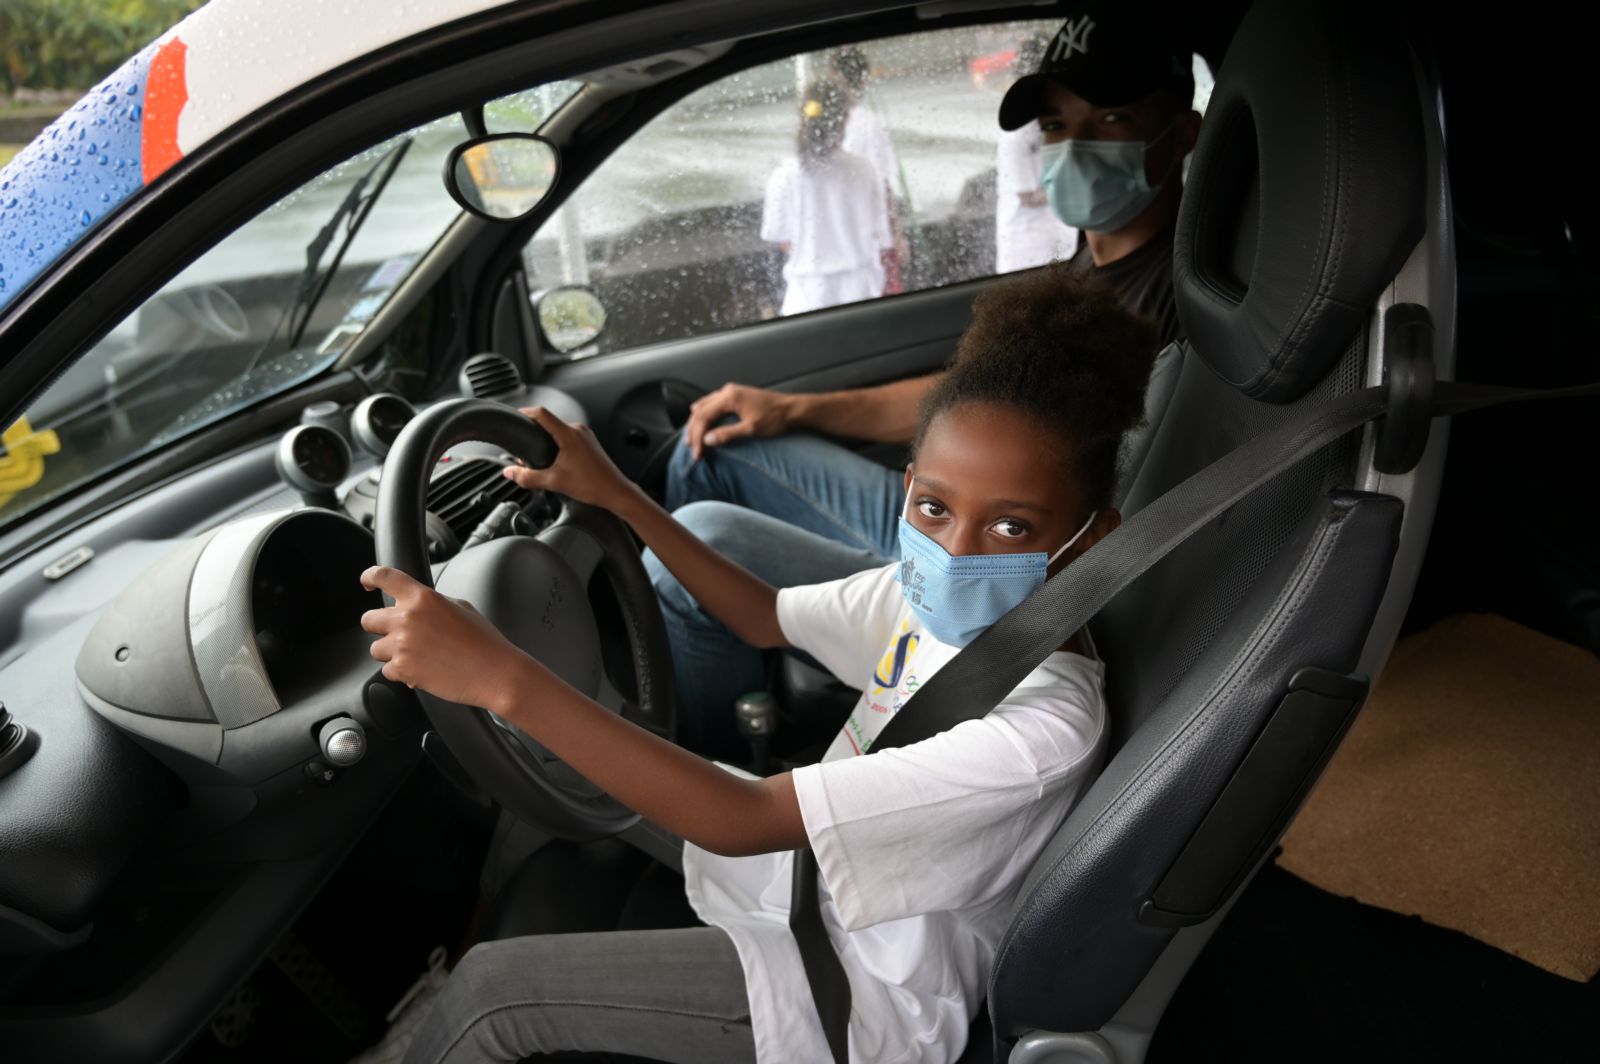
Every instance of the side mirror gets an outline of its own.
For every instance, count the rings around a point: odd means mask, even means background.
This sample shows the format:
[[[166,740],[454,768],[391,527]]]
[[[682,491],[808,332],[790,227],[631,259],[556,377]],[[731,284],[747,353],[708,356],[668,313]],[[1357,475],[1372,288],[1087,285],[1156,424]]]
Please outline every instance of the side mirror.
[[[446,159],[444,181],[451,196],[468,212],[492,221],[509,221],[525,217],[541,204],[559,177],[559,154],[556,148],[543,138],[524,133],[503,133],[474,138],[454,148]]]
[[[555,350],[563,354],[574,352],[597,339],[606,327],[607,315],[603,304],[590,288],[575,285],[556,288],[543,293],[536,301],[537,320],[545,342]]]

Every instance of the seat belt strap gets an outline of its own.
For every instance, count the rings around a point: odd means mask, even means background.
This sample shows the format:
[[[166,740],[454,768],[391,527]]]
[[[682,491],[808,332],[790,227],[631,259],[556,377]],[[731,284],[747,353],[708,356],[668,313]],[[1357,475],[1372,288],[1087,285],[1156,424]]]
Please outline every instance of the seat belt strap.
[[[814,852],[809,847],[794,851],[789,925],[799,951],[816,1010],[821,1022],[835,1064],[848,1064],[848,1024],[851,1007],[851,992],[847,975],[831,941],[821,914],[819,886],[819,870]]]
[[[1276,429],[1254,437],[1152,501],[973,640],[923,684],[884,727],[872,745],[872,751],[910,745],[987,714],[1056,649],[1092,619],[1118,593],[1193,535],[1258,487],[1348,433],[1386,414],[1389,389],[1375,385],[1311,409]],[[835,1064],[846,1064],[850,993],[847,978],[821,920],[817,864],[811,849],[795,850],[790,923]],[[1433,417],[1450,416],[1519,401],[1600,396],[1600,383],[1549,390],[1436,382],[1432,404]]]

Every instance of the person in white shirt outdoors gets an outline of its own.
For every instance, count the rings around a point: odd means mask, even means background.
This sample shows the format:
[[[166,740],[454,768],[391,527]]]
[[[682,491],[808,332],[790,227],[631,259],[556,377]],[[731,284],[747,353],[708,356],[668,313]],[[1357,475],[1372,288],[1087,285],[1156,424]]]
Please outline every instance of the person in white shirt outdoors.
[[[904,290],[903,273],[910,254],[904,232],[905,205],[900,196],[901,182],[898,160],[889,135],[869,96],[870,61],[862,47],[849,45],[832,52],[831,65],[836,76],[845,89],[851,104],[843,142],[844,149],[869,160],[883,185],[894,246],[882,254],[886,278],[884,294],[895,294]]]
[[[1078,230],[1060,221],[1053,212],[1041,180],[1041,134],[1037,121],[1030,121],[1017,129],[1001,131],[997,140],[996,181],[996,255],[994,272],[1002,275],[1072,257],[1078,246]],[[1038,66],[1051,39],[1043,34],[1031,34],[1019,45],[1013,68],[1021,75],[1032,73]]]
[[[802,96],[796,155],[779,165],[767,182],[761,230],[761,239],[778,244],[787,257],[782,271],[786,285],[780,313],[787,316],[831,306],[875,298],[883,294],[885,279],[881,253],[892,246],[883,187],[869,161],[842,148],[850,106],[845,89],[833,81],[817,81],[807,86]]]
[[[822,393],[785,393],[730,383],[696,401],[669,463],[665,496],[669,508],[702,539],[775,586],[817,583],[881,564],[899,555],[898,520],[904,494],[898,472],[835,441],[841,438],[904,446],[915,433],[918,403],[940,380],[936,373],[877,386]],[[1158,350],[1176,338],[1180,328],[1172,295],[1172,241],[1182,190],[1182,162],[1198,136],[1200,116],[1193,111],[1193,54],[1127,5],[1098,3],[1077,9],[1051,41],[1035,72],[1013,84],[1001,103],[999,125],[1014,130],[1037,121],[1048,197],[1057,220],[1080,228],[1080,243],[1066,273],[1100,281],[1114,290],[1122,305],[1156,324]],[[763,684],[771,657],[743,643],[697,604],[667,569],[646,556],[669,633],[680,706],[680,739],[691,749],[726,760],[745,761],[750,747],[737,731],[733,705],[742,693]]]
[[[948,371],[924,399],[908,469],[899,561],[826,584],[778,590],[709,549],[615,469],[587,429],[568,426],[541,408],[526,412],[552,435],[560,451],[549,469],[508,468],[514,481],[608,508],[626,521],[706,608],[754,646],[804,648],[863,694],[821,762],[761,779],[705,760],[603,709],[501,637],[480,615],[390,568],[369,568],[361,582],[395,601],[363,616],[385,676],[461,705],[480,706],[524,731],[594,784],[684,841],[682,883],[694,926],[522,937],[478,944],[458,964],[408,1050],[408,1064],[463,1064],[573,1051],[605,1051],[693,1064],[830,1060],[788,917],[793,849],[810,846],[819,865],[822,919],[850,982],[849,1059],[859,1062],[951,1062],[961,1054],[1014,899],[1028,868],[1102,765],[1108,737],[1103,668],[1087,630],[1071,637],[991,712],[916,744],[874,752],[873,740],[919,687],[998,617],[1120,525],[1111,499],[1118,442],[1139,417],[1154,350],[1152,329],[1103,290],[1056,273],[1027,275],[987,291]]]

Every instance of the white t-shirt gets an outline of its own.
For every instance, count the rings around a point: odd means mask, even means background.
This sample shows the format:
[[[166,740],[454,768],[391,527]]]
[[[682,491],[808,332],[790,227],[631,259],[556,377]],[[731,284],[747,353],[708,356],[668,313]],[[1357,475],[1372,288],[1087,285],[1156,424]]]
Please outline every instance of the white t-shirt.
[[[767,185],[761,232],[762,239],[792,245],[784,270],[784,275],[837,273],[880,262],[880,251],[891,246],[886,206],[871,166],[863,158],[839,150],[831,156],[803,168],[797,158],[786,159],[772,174]]]
[[[866,159],[870,163],[888,190],[897,188],[897,164],[889,136],[876,112],[863,100],[856,103],[849,114],[841,143],[841,149]]]
[[[996,273],[1006,273],[1071,258],[1076,249],[1079,236],[1077,230],[1062,223],[1046,205],[1032,206],[1022,203],[1022,193],[1042,191],[1040,154],[1041,134],[1037,122],[1031,122],[1017,130],[1001,132],[997,143],[996,214]]]
[[[985,992],[995,953],[1025,873],[1101,765],[1107,736],[1102,663],[1073,653],[1055,652],[991,713],[911,746],[856,757],[915,690],[958,652],[922,631],[894,579],[897,566],[891,565],[829,583],[779,591],[777,610],[784,636],[864,694],[820,764],[799,769],[793,775],[805,826],[823,878],[821,913],[851,984],[850,1056],[858,1063],[955,1061]],[[688,899],[702,920],[727,931],[737,947],[747,983],[758,1059],[763,1064],[830,1060],[789,923],[791,853],[726,859],[687,844],[683,858]]]

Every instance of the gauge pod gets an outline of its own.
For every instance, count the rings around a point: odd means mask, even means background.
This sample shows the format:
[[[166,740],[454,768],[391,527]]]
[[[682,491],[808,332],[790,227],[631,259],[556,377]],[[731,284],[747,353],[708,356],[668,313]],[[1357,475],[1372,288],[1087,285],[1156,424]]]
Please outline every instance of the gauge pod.
[[[346,767],[371,750],[351,745],[376,733],[362,699],[375,669],[359,619],[382,599],[359,583],[359,574],[375,561],[372,536],[345,516],[318,510],[295,509],[248,516],[193,539],[140,575],[105,609],[85,639],[75,665],[80,694],[96,713],[139,739],[182,773],[206,764],[252,786],[276,777],[292,788],[304,785],[303,767],[314,759],[329,763],[318,733],[331,720],[357,722],[363,735],[328,744],[342,754],[332,764]]]
[[[325,426],[316,424],[300,424],[289,430],[280,441],[275,457],[276,468],[281,478],[298,492],[308,505],[330,508],[338,506],[335,490],[351,470],[351,456],[349,446],[337,432]]]
[[[355,408],[349,421],[356,444],[373,457],[381,461],[386,455],[401,430],[415,415],[416,411],[408,401],[396,394],[384,392],[372,395],[362,400]]]

